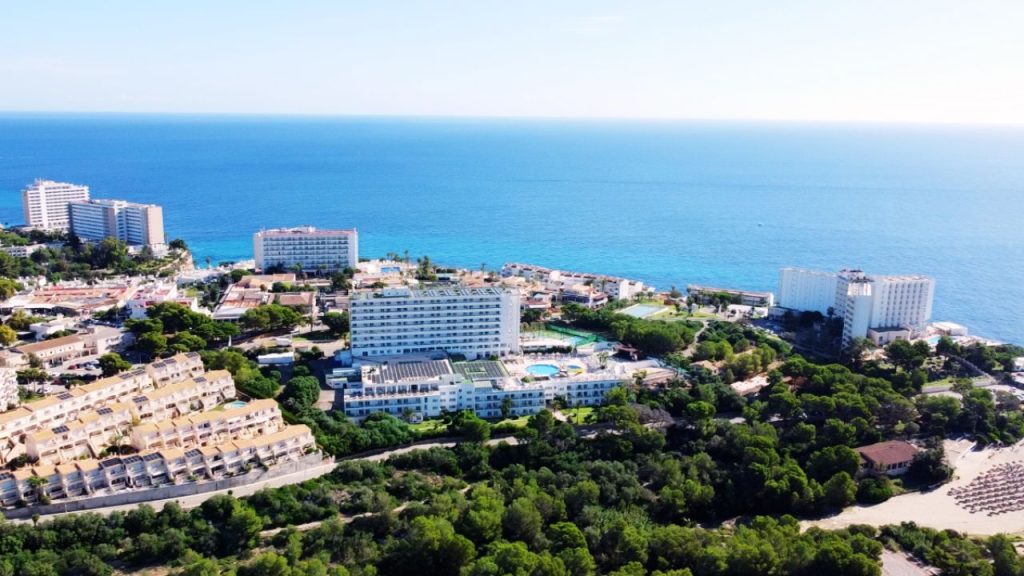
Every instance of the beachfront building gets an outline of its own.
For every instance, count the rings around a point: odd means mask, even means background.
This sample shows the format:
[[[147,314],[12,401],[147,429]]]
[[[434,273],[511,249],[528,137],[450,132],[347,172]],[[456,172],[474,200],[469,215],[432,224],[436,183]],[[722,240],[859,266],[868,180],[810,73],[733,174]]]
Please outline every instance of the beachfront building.
[[[118,239],[130,246],[162,247],[165,243],[162,209],[159,205],[134,203],[122,200],[98,199],[89,200],[85,199],[69,203],[70,231],[81,239],[92,241],[100,241],[109,237]]]
[[[89,187],[81,185],[37,179],[23,190],[22,194],[24,217],[27,226],[46,231],[62,231],[68,229],[70,224],[69,203],[77,201],[87,201],[89,197]]]
[[[842,314],[841,310],[835,309],[838,277],[837,273],[789,267],[781,270],[779,278],[779,295],[777,306],[797,311],[814,311],[826,316],[831,308],[835,314]]]
[[[556,292],[562,292],[577,287],[585,286],[592,287],[597,291],[607,295],[609,300],[631,300],[638,296],[653,292],[653,287],[645,286],[643,282],[619,277],[599,274],[574,272],[547,268],[530,264],[516,263],[507,263],[502,267],[501,274],[503,278],[520,277],[540,283],[547,289]]]
[[[307,272],[324,271],[328,272],[343,269],[347,267],[355,268],[358,264],[358,235],[356,229],[319,229],[309,226],[304,227],[263,230],[254,234],[253,239],[255,266],[258,270],[265,270],[272,267],[277,267],[288,270],[296,266]]]
[[[856,448],[861,457],[863,473],[884,474],[891,476],[899,476],[908,472],[913,462],[915,455],[920,451],[910,442],[898,441],[887,441]]]
[[[705,305],[715,303],[717,297],[728,299],[730,303],[746,306],[761,307],[770,307],[774,305],[774,296],[772,292],[754,291],[698,285],[687,285],[688,296],[693,298],[699,304]]]
[[[844,319],[842,340],[844,345],[859,337],[869,337],[876,345],[884,345],[896,339],[909,339],[927,327],[931,316],[935,285],[933,278],[917,275],[887,276],[869,275],[859,270],[843,270],[837,276],[836,300],[835,309]]]
[[[494,355],[501,356],[519,352],[520,321],[519,292],[496,287],[478,288],[461,287],[414,289],[404,288],[358,291],[351,296],[351,349],[353,357],[366,357],[439,351],[462,354],[469,358]]]

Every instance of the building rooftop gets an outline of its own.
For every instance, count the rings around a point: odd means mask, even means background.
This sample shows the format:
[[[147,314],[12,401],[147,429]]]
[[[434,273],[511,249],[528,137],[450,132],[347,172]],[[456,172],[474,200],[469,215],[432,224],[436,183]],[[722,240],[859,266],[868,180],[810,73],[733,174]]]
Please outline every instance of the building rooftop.
[[[291,237],[314,236],[328,237],[337,236],[349,236],[357,233],[356,229],[320,229],[310,226],[301,226],[303,227],[267,229],[259,231],[254,235],[262,237]]]
[[[364,366],[362,370],[363,381],[373,384],[381,384],[394,383],[412,380],[427,380],[453,374],[452,366],[448,360],[401,360],[369,366]]]
[[[911,460],[918,451],[914,445],[904,441],[887,441],[856,448],[856,451],[866,460],[874,464],[885,466],[897,464]]]
[[[458,362],[453,365],[455,371],[464,377],[470,380],[487,380],[500,379],[509,376],[509,374],[503,363],[499,361],[483,360],[478,361]]]

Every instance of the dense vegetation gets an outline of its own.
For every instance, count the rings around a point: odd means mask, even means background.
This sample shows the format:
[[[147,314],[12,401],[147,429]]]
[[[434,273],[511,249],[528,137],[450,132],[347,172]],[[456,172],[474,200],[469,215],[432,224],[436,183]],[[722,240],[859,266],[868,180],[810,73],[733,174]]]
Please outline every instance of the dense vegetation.
[[[674,322],[639,319],[617,312],[614,307],[606,307],[596,311],[571,303],[562,307],[562,317],[574,327],[606,333],[615,340],[636,348],[644,355],[661,356],[684,348],[692,343],[700,327],[698,323],[679,321]]]
[[[51,281],[100,278],[111,275],[168,274],[186,246],[179,240],[172,241],[170,253],[164,258],[156,258],[150,249],[144,248],[136,254],[131,254],[126,244],[114,238],[108,238],[96,243],[85,243],[72,234],[48,234],[37,231],[27,232],[2,230],[0,234],[0,244],[8,246],[42,243],[51,244],[55,247],[44,247],[34,252],[28,258],[19,258],[0,251],[0,277],[12,278],[36,276],[44,276]]]
[[[244,501],[218,495],[189,513],[172,504],[158,513],[147,507],[103,517],[91,513],[32,524],[0,525],[0,574],[110,574],[112,565],[123,570],[170,563],[179,574],[380,575],[634,575],[713,576],[766,574],[809,575],[878,575],[882,544],[899,547],[953,574],[1021,575],[1021,562],[1005,537],[973,541],[953,532],[938,532],[906,525],[881,529],[859,526],[839,531],[805,530],[789,514],[770,519],[760,513],[804,512],[819,499],[829,505],[849,498],[849,482],[827,480],[818,495],[811,483],[848,464],[845,450],[820,449],[808,464],[811,478],[803,481],[794,457],[776,452],[768,426],[722,424],[699,413],[711,399],[684,401],[691,425],[666,435],[639,425],[646,411],[620,394],[601,410],[601,420],[614,422],[617,429],[587,439],[545,411],[533,417],[514,445],[489,446],[476,442],[403,454],[383,463],[347,460],[329,475],[300,484],[260,492]],[[702,529],[695,520],[741,514],[735,525]],[[714,454],[689,454],[691,442],[704,441]],[[284,527],[312,522],[323,522],[301,533]],[[270,528],[286,528],[278,533],[260,534]]]

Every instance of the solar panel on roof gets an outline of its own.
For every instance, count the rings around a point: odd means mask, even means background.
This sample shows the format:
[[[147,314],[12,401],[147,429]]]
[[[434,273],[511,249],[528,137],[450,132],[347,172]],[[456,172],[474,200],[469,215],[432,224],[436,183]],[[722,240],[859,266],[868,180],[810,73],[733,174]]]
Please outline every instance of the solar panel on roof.
[[[197,449],[193,449],[186,452],[186,456],[189,457],[201,456],[201,451]]]
[[[122,459],[122,462],[126,464],[134,463],[139,462],[142,460],[139,456],[135,455],[131,455]]]
[[[132,401],[137,404],[144,403],[148,400],[147,397],[143,396],[137,396],[132,398]]]
[[[13,474],[9,472],[0,472],[0,480],[7,480],[13,478]]]
[[[66,392],[64,392],[57,395],[57,398],[61,400],[68,400],[72,398],[73,397],[70,393]]]
[[[146,455],[143,458],[144,461],[149,462],[162,458],[159,454],[155,453],[151,453]]]
[[[116,457],[105,460],[100,463],[100,468],[107,468],[119,465],[121,464],[121,459]]]
[[[113,411],[111,408],[107,407],[102,407],[98,409],[97,408],[97,413],[101,415],[107,415],[112,413]]]
[[[56,434],[61,434],[65,433],[69,431],[68,427],[64,425],[61,425],[56,427],[52,428],[52,431]]]

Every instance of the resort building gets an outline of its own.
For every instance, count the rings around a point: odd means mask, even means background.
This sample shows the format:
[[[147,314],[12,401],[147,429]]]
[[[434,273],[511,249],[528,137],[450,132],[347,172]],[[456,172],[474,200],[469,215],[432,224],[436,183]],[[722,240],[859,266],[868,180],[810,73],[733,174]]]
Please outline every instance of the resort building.
[[[31,291],[13,296],[0,305],[0,312],[11,313],[21,309],[27,313],[50,316],[62,315],[66,316],[87,317],[110,309],[124,307],[134,288],[128,283],[103,283],[91,285],[80,282],[66,282],[37,288]]]
[[[0,413],[16,407],[20,402],[19,395],[19,391],[16,371],[10,368],[0,368]]]
[[[70,223],[69,203],[77,201],[85,201],[89,199],[89,190],[87,186],[38,179],[23,190],[22,194],[24,217],[27,226],[46,231],[59,231],[68,230]]]
[[[919,451],[914,445],[904,441],[887,441],[856,448],[862,459],[862,470],[867,473],[884,474],[891,476],[898,476],[908,472],[912,464],[914,457]]]
[[[6,253],[15,258],[26,258],[30,256],[34,253],[48,246],[45,244],[29,244],[27,245],[16,245],[0,247],[0,251]]]
[[[334,271],[349,267],[355,268],[358,264],[358,235],[356,229],[342,230],[319,229],[312,227],[300,227],[265,230],[253,234],[255,265],[258,270],[265,270],[272,267],[278,267],[287,270],[297,266],[304,271]]]
[[[520,277],[542,284],[546,289],[558,292],[585,285],[607,295],[608,300],[630,300],[642,294],[653,293],[653,287],[646,286],[641,281],[606,275],[565,271],[527,264],[519,263],[507,263],[502,268],[501,273],[502,277]]]
[[[471,410],[482,418],[518,417],[535,414],[557,398],[562,398],[570,406],[590,406],[600,404],[608,391],[631,379],[638,370],[656,369],[658,365],[653,361],[626,363],[615,362],[604,366],[594,358],[577,358],[555,357],[531,360],[521,358],[451,362],[447,359],[437,359],[404,357],[378,361],[363,361],[358,370],[360,378],[352,383],[346,375],[336,374],[334,386],[343,388],[343,409],[348,418],[358,421],[378,411],[414,421],[437,417],[446,412]]]
[[[123,339],[123,334],[120,330],[106,326],[94,326],[87,332],[18,346],[13,349],[25,357],[35,356],[47,367],[58,367],[72,359],[99,356],[117,348]]]
[[[693,297],[697,303],[704,305],[713,303],[716,297],[723,296],[728,297],[732,304],[757,307],[772,307],[774,303],[774,296],[772,292],[753,291],[697,285],[687,285],[688,296]]]
[[[211,444],[221,444],[231,440],[244,439],[273,434],[285,426],[276,401],[269,399],[262,399],[233,407],[229,406],[222,410],[203,412],[168,420],[145,423],[134,427],[131,432],[131,446],[140,451],[161,448],[189,448]]]
[[[213,314],[213,319],[228,321],[238,321],[245,312],[253,308],[272,303],[276,297],[271,291],[275,283],[293,284],[297,279],[294,273],[283,273],[281,274],[257,275],[248,275],[243,277],[237,282],[229,286]]]
[[[83,240],[98,241],[111,237],[122,241],[131,246],[141,246],[160,247],[165,244],[162,207],[151,204],[141,204],[120,200],[97,199],[91,200],[86,199],[69,203],[70,231]]]
[[[86,458],[56,465],[36,464],[10,472],[0,471],[0,505],[8,507],[39,502],[42,494],[51,500],[106,495],[122,490],[178,484],[199,480],[214,480],[245,472],[256,466],[268,466],[301,459],[306,455],[316,451],[315,441],[309,428],[304,425],[286,426],[274,433],[224,442],[220,445],[189,449],[169,448],[142,451],[136,454],[100,459]],[[33,478],[42,478],[45,482],[37,487]]]
[[[131,403],[135,398],[144,397],[149,401],[154,401],[145,395],[159,386],[173,386],[180,382],[203,374],[201,358],[195,353],[186,353],[140,368],[76,387],[71,390],[37,400],[0,415],[0,463],[5,463],[24,452],[23,438],[39,430],[53,428],[78,419],[82,415],[106,406],[128,402],[134,417],[149,417],[156,409],[146,410],[148,403]],[[234,384],[227,372],[214,372],[206,377],[214,382],[220,396],[226,399],[234,396]],[[198,393],[185,396],[189,400],[212,397],[209,384],[201,383],[191,387],[199,389]],[[173,403],[169,408],[165,402],[160,409],[165,410],[177,408]]]
[[[835,309],[838,275],[830,272],[803,269],[798,268],[785,268],[780,271],[779,284],[779,296],[777,306],[798,311],[812,311],[827,315],[830,308],[836,314],[842,314],[841,310]]]
[[[473,358],[515,353],[519,352],[520,321],[519,292],[496,287],[480,288],[452,287],[421,289],[402,288],[355,292],[351,299],[351,352],[354,357],[363,357],[441,351]]]
[[[187,296],[180,292],[176,284],[167,284],[158,283],[138,289],[126,302],[132,319],[143,319],[147,317],[148,308],[157,304],[170,302],[180,304],[194,311],[199,311],[198,302],[196,297]]]
[[[935,286],[934,280],[928,277],[911,275],[899,276],[881,276],[869,275],[859,270],[843,270],[837,276],[835,309],[844,319],[842,342],[845,346],[857,337],[868,337],[878,345],[884,345],[895,339],[909,339],[927,327],[931,317]]]

